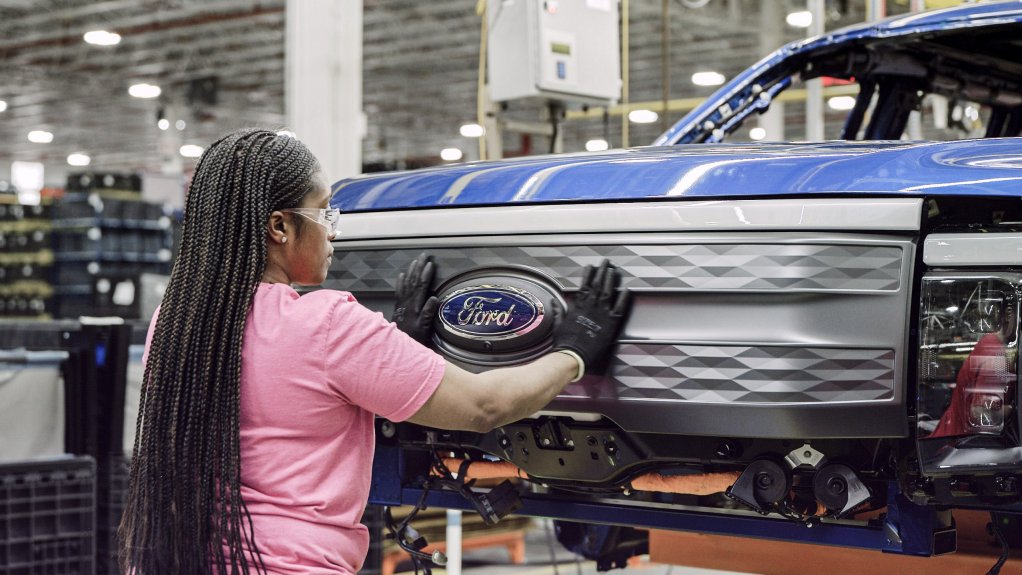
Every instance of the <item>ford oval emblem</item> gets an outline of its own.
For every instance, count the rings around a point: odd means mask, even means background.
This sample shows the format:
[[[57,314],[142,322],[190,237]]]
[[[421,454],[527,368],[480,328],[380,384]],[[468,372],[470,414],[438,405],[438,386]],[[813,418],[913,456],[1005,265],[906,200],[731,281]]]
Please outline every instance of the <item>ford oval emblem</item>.
[[[504,285],[478,285],[458,290],[450,294],[441,302],[439,316],[444,328],[464,337],[475,339],[508,339],[524,335],[539,325],[544,315],[543,304],[533,294],[521,289]]]

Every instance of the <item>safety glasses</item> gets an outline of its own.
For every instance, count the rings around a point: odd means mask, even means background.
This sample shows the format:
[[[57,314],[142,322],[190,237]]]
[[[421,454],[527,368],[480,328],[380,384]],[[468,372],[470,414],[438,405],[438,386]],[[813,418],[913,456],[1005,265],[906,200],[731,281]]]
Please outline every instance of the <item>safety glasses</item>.
[[[288,212],[300,215],[322,226],[327,230],[328,234],[335,236],[340,234],[339,219],[340,221],[340,210],[336,208],[291,208],[280,210],[283,212]]]

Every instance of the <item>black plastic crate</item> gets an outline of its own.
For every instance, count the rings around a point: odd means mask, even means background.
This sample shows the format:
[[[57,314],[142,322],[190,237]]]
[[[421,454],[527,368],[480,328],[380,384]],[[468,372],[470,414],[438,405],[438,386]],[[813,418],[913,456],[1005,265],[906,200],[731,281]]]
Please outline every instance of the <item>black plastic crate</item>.
[[[26,263],[20,264],[0,265],[0,283],[7,283],[19,281],[29,280],[46,281],[49,277],[49,265]]]
[[[98,253],[100,248],[102,235],[87,229],[68,229],[54,235],[53,245],[58,254],[62,255],[68,253],[80,254],[87,253]],[[82,259],[81,255],[76,255],[74,259]]]
[[[119,565],[117,533],[126,502],[130,472],[130,458],[122,456],[112,456],[100,470],[100,477],[97,522],[97,573],[103,575],[109,574],[114,575],[119,573]]]
[[[69,200],[65,199],[55,204],[53,208],[53,218],[59,222],[63,220],[74,220],[97,219],[98,212],[95,204],[85,199],[75,199]]]
[[[91,285],[94,280],[94,276],[106,267],[94,261],[62,261],[53,266],[54,274],[55,278],[54,283],[58,286],[86,286]]]
[[[95,575],[96,511],[96,465],[91,457],[67,458],[0,464],[0,575]]]
[[[27,219],[31,219],[44,220],[50,218],[50,206],[47,204],[27,205],[19,204],[8,204],[0,203],[0,221],[15,221]]]

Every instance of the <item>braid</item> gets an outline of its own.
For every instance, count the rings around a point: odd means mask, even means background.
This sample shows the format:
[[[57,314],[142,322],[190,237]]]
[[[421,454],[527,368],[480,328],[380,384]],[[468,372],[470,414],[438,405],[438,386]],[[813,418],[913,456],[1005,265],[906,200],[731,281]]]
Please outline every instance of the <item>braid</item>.
[[[241,354],[245,323],[259,282],[267,264],[266,227],[271,211],[294,207],[314,188],[314,177],[320,166],[300,141],[268,131],[248,129],[232,133],[213,143],[200,158],[187,195],[182,242],[153,333],[144,375],[128,497],[119,531],[122,571],[139,575],[190,574],[246,575],[266,572],[254,534],[251,517],[241,495],[240,416]]]

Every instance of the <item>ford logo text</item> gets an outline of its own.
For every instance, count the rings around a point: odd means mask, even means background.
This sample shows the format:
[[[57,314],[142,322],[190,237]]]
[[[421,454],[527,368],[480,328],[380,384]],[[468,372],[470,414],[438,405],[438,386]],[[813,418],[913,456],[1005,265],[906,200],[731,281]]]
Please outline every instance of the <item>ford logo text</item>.
[[[543,317],[543,307],[541,302],[527,291],[508,286],[490,285],[480,285],[459,290],[447,296],[441,304],[439,314],[441,322],[446,329],[464,336],[483,339],[504,338],[516,337],[530,331],[540,323]]]

